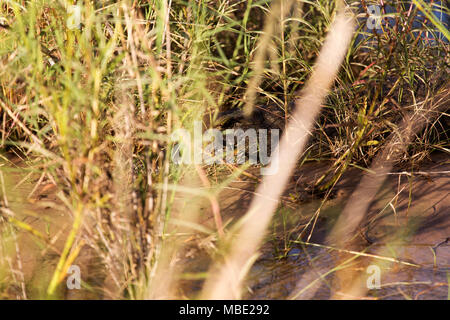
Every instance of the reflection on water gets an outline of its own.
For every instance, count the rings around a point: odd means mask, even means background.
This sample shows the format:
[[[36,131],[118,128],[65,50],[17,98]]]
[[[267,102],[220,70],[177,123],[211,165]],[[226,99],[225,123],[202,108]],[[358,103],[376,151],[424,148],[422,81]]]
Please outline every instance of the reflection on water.
[[[265,254],[252,269],[248,282],[249,292],[246,297],[252,299],[285,299],[301,293],[300,298],[315,299],[329,299],[335,291],[333,279],[334,273],[326,274],[335,267],[336,260],[333,251],[324,249],[305,246],[298,246],[290,250],[294,253],[283,259]],[[437,249],[447,252],[438,254],[440,260],[435,267],[430,247],[412,246],[408,247],[399,247],[397,252],[399,256],[415,257],[406,261],[422,260],[425,262],[418,267],[400,265],[395,263],[385,264],[383,260],[364,258],[360,259],[361,264],[366,267],[374,264],[380,266],[381,272],[381,288],[368,291],[367,298],[392,299],[448,299],[448,278],[450,273],[448,247]],[[365,286],[369,275],[366,268],[359,268],[361,286]],[[308,296],[308,290],[303,290],[315,280],[320,288]],[[314,276],[302,281],[304,276],[311,270],[315,270]],[[401,251],[408,251],[407,255]],[[297,284],[301,281],[301,286]]]
[[[364,236],[360,236],[362,245],[361,251],[368,256],[354,258],[343,270],[348,270],[364,290],[366,299],[447,299],[449,295],[450,269],[450,244],[447,240],[450,236],[450,176],[438,172],[449,172],[450,166],[444,161],[437,162],[421,170],[437,173],[432,176],[418,176],[413,179],[397,176],[389,179],[370,208],[369,222]],[[252,269],[248,280],[246,297],[253,299],[284,299],[288,298],[315,299],[328,299],[332,297],[339,297],[339,285],[336,281],[334,269],[342,262],[339,258],[339,252],[324,246],[325,237],[337,215],[344,205],[347,197],[330,200],[324,205],[309,245],[297,240],[305,240],[305,234],[298,238],[298,234],[288,233],[289,240],[279,234],[262,247],[262,255]],[[372,274],[367,273],[367,268],[370,264],[380,268],[380,288],[367,290],[367,280]],[[304,212],[314,213],[319,206],[319,201],[302,205],[291,213],[298,220],[304,219]],[[350,174],[340,187],[345,188],[356,184],[358,177]],[[279,217],[274,220],[274,225],[289,231],[286,220]],[[289,221],[291,228],[300,222]],[[350,259],[357,254],[347,254]]]
[[[396,175],[390,178],[371,207],[365,235],[361,240],[365,247],[360,251],[369,256],[355,258],[345,267],[355,274],[361,286],[365,288],[369,275],[366,271],[369,265],[376,265],[381,269],[380,288],[368,290],[364,298],[391,299],[447,299],[449,294],[450,256],[450,245],[444,241],[450,236],[450,180],[448,175],[436,174],[432,176],[418,176],[413,179]],[[339,257],[337,251],[325,246],[325,238],[345,204],[348,196],[359,177],[359,173],[354,174],[350,171],[339,186],[338,196],[326,202],[321,209],[314,228],[304,228],[321,205],[322,200],[305,201],[294,208],[283,207],[276,216],[266,242],[261,251],[261,256],[253,267],[247,280],[244,298],[255,299],[284,299],[289,298],[328,299],[335,296],[339,289],[335,279],[335,268]],[[0,297],[7,292],[8,297],[23,298],[20,276],[12,277],[11,269],[15,275],[23,274],[27,298],[44,298],[46,286],[53,272],[67,233],[73,219],[59,203],[56,190],[44,183],[44,187],[34,188],[41,175],[19,166],[20,162],[10,163],[0,160],[0,203],[5,209],[5,200],[15,217],[43,235],[43,240],[18,227],[14,228],[18,241],[21,265],[17,264],[17,249],[12,245],[11,236],[4,223],[0,223],[1,234],[0,241]],[[243,193],[241,188],[224,195],[230,204],[230,215],[237,215],[237,207],[245,208],[244,202],[251,200],[251,193]],[[86,290],[76,293],[63,288],[59,297],[67,299],[84,297],[99,298]],[[438,161],[434,164],[421,170],[431,172],[450,171],[450,165]],[[194,271],[207,271],[208,260],[196,259],[197,266]],[[84,274],[95,274],[88,268],[89,256],[81,256]],[[190,287],[187,291],[193,293],[201,289],[201,281],[196,281],[196,288],[191,281],[186,284]],[[52,248],[47,244],[51,240]]]

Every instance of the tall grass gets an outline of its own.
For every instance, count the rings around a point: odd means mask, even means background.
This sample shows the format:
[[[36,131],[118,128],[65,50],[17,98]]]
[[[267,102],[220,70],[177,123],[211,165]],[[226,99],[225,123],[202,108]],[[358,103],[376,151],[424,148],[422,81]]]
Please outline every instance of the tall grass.
[[[314,70],[313,66],[336,14],[337,1],[247,1],[213,0],[187,1],[78,1],[82,14],[79,29],[67,26],[71,1],[0,1],[0,146],[3,151],[17,154],[42,177],[37,188],[49,181],[58,186],[58,203],[71,213],[71,228],[64,236],[56,264],[42,298],[63,298],[61,291],[68,269],[86,250],[96,257],[103,282],[96,290],[97,297],[120,298],[178,298],[183,296],[179,284],[183,276],[183,256],[192,236],[209,241],[211,260],[219,262],[229,249],[230,225],[222,225],[218,195],[231,180],[213,181],[211,173],[222,170],[222,166],[177,165],[171,161],[173,143],[170,138],[175,129],[184,128],[193,133],[195,120],[204,120],[205,127],[213,125],[220,111],[239,108],[248,114],[258,106],[267,105],[269,112],[280,114],[284,123],[303,120],[304,114],[291,117],[290,102],[295,100]],[[341,65],[336,59],[328,69],[340,70],[328,97],[322,102],[334,78],[334,71],[324,77],[328,84],[310,97],[325,109],[312,126],[308,123],[310,143],[300,157],[305,161],[332,160],[334,165],[310,188],[314,193],[329,190],[350,166],[367,167],[377,155],[405,113],[436,94],[446,80],[448,69],[448,42],[441,40],[419,45],[423,40],[412,27],[412,17],[428,7],[421,1],[414,1],[419,7],[410,16],[396,15],[396,25],[383,34],[367,34],[359,44],[355,35]],[[441,109],[434,117],[435,121],[418,132],[410,142],[407,152],[395,162],[420,162],[434,150],[449,151],[448,129],[445,125],[446,110]],[[247,241],[252,243],[237,276],[241,280],[251,263],[270,218],[269,214],[256,235]],[[6,200],[0,203],[1,230],[10,235],[17,231],[33,232],[10,222],[19,213],[9,212]],[[6,266],[8,254],[0,256],[0,289],[6,292],[18,280],[9,273],[15,266]],[[199,207],[204,203],[212,208],[216,220],[215,229],[204,228]],[[222,278],[209,277],[203,297],[220,297],[213,288]],[[226,297],[239,297],[239,284],[221,291]],[[433,33],[436,28],[446,35],[439,21],[420,27]],[[248,166],[232,167],[232,178],[243,174]],[[1,245],[8,246],[15,241],[4,236]],[[298,166],[293,157],[288,159],[293,169]],[[248,215],[236,225],[245,225]],[[366,12],[355,4],[354,11]],[[25,288],[20,298],[28,298]],[[396,2],[399,9],[408,5]]]

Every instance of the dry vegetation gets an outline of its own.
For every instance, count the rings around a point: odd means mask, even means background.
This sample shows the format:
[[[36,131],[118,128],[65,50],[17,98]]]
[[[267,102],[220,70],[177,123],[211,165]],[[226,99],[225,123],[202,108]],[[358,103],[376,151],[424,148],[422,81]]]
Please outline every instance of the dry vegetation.
[[[416,171],[437,152],[449,155],[449,33],[446,25],[435,18],[437,12],[448,19],[448,8],[439,1],[412,1],[384,1],[401,13],[391,14],[380,33],[365,30],[367,1],[165,0],[77,1],[82,7],[80,28],[70,28],[66,22],[72,18],[67,9],[70,1],[0,1],[0,242],[0,298],[72,298],[64,286],[70,265],[83,265],[83,297],[124,299],[167,298],[240,298],[244,294],[243,283],[266,237],[274,213],[286,208],[284,191],[292,175],[308,163],[326,164],[320,175],[303,188],[325,202],[348,169],[359,168],[364,175],[325,243],[343,249],[342,262],[364,251],[352,242],[376,193],[393,168]],[[280,144],[281,173],[260,178],[250,165],[176,165],[170,157],[177,145],[169,138],[180,127],[193,132],[195,121],[202,120],[205,127],[218,127],[222,113],[237,109],[239,117],[221,123],[220,128],[279,126],[285,134]],[[261,182],[246,215],[227,220],[219,195],[237,178]],[[203,256],[201,272],[187,272],[190,252]],[[366,295],[349,284],[348,295],[358,297]],[[320,210],[304,228],[310,233],[318,218]],[[27,268],[27,260],[50,262],[46,265],[38,262]],[[294,207],[303,200],[290,195]],[[214,224],[202,223],[212,215]],[[257,121],[250,117],[256,112],[260,115]]]

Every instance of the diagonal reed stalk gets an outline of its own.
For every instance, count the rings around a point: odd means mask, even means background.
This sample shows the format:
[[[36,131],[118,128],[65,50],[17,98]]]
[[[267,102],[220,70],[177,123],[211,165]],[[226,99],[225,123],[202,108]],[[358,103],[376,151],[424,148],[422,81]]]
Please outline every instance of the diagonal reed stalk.
[[[209,299],[239,299],[242,282],[251,261],[254,257],[267,229],[282,193],[293,171],[306,143],[315,120],[319,113],[323,102],[331,87],[347,51],[353,34],[354,26],[353,16],[340,4],[340,8],[326,38],[312,75],[296,102],[296,110],[272,159],[271,167],[277,166],[277,175],[267,175],[256,191],[257,195],[253,200],[249,209],[241,225],[232,237],[229,253],[225,256],[223,261],[215,264],[210,271],[210,276],[205,283],[202,294],[202,298]]]

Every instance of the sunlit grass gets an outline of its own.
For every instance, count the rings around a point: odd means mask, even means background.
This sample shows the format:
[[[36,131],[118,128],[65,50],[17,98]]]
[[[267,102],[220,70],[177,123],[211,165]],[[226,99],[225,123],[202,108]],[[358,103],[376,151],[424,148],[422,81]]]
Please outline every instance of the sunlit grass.
[[[177,297],[177,284],[182,275],[182,266],[171,264],[173,256],[182,253],[190,237],[208,238],[211,261],[219,261],[227,249],[231,229],[243,221],[222,227],[217,219],[214,229],[201,226],[199,208],[202,201],[213,207],[216,218],[221,215],[217,204],[218,194],[233,180],[215,181],[212,174],[221,170],[231,171],[233,178],[253,175],[244,171],[250,166],[236,167],[175,165],[170,158],[173,146],[170,136],[178,127],[193,131],[194,121],[203,119],[206,126],[213,125],[220,111],[236,108],[248,114],[257,106],[268,105],[270,110],[281,110],[282,122],[287,123],[291,116],[290,105],[309,78],[325,37],[336,14],[336,1],[230,1],[226,0],[176,1],[81,1],[82,12],[80,28],[68,28],[68,1],[0,1],[0,151],[17,154],[37,174],[36,189],[47,183],[58,185],[57,201],[70,215],[70,229],[59,238],[63,239],[54,269],[39,298],[65,298],[61,291],[68,269],[87,248],[92,249],[109,284],[107,288],[96,288],[99,297],[140,299]],[[416,109],[421,102],[432,98],[448,80],[448,41],[436,40],[426,44],[411,26],[413,18],[398,14],[395,18],[401,28],[387,26],[384,34],[366,34],[363,42],[356,43],[357,34],[353,39],[332,89],[323,104],[323,110],[315,124],[301,163],[319,160],[333,161],[330,169],[309,187],[310,191],[326,195],[350,167],[367,168],[384,147],[387,140],[405,114]],[[448,128],[444,125],[447,110],[439,110],[432,122],[417,134],[398,163],[418,164],[436,150],[449,152]],[[15,211],[7,218],[2,210],[0,229],[2,233],[26,232],[49,241],[41,232],[18,218]],[[417,7],[411,15],[423,12],[432,23],[422,26],[423,30],[440,31],[448,40],[448,29],[436,18],[427,2],[413,0]],[[0,294],[8,295],[8,288],[24,281],[7,275],[14,268],[1,259],[0,264]],[[4,236],[0,245],[13,246]],[[395,5],[407,10],[408,3]],[[14,256],[14,250],[8,250],[6,256]],[[364,7],[354,10],[365,13]],[[9,209],[3,200],[0,206]]]

